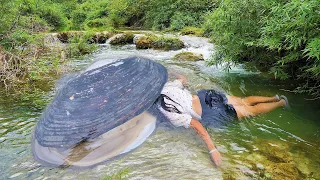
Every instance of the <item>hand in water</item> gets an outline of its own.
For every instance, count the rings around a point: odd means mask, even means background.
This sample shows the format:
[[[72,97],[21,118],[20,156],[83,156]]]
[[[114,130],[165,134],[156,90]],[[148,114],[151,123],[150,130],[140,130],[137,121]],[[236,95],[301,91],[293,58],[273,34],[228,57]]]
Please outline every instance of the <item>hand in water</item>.
[[[211,160],[214,162],[217,167],[219,167],[220,166],[222,162],[222,158],[220,153],[217,151],[215,151],[211,153],[210,156]]]

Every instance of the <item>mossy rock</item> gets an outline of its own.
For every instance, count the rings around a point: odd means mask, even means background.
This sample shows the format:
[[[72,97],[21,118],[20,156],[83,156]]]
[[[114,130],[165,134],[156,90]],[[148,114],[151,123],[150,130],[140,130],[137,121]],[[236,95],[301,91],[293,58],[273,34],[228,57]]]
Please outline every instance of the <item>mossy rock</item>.
[[[123,34],[118,34],[112,37],[110,41],[110,44],[113,45],[118,45],[133,44],[134,35],[131,33],[121,33]]]
[[[152,40],[151,36],[140,36],[135,40],[136,48],[139,49],[148,49],[153,47],[153,38]]]
[[[66,32],[62,32],[57,34],[57,38],[58,38],[60,42],[65,43],[69,43],[69,34]]]
[[[188,61],[197,61],[204,60],[203,56],[202,54],[198,54],[190,52],[181,52],[183,53],[176,54],[173,59],[175,60]]]
[[[290,180],[297,179],[301,178],[299,171],[295,166],[294,164],[290,163],[275,163],[266,167],[266,170],[272,174],[272,179],[279,180]]]
[[[57,38],[61,41],[59,42],[66,43],[70,43],[71,39],[72,38],[77,37],[75,36],[79,37],[83,36],[85,34],[84,32],[76,31],[71,31],[69,32],[62,32],[57,34]]]
[[[203,36],[203,34],[202,29],[195,27],[184,27],[180,32],[181,35],[188,35],[199,36]]]
[[[159,50],[178,50],[183,48],[184,47],[184,43],[178,38],[172,37],[159,36],[151,34],[150,35],[142,36],[138,37],[135,41],[136,47],[138,49],[146,49],[151,48]]]
[[[94,43],[101,44],[105,44],[108,39],[112,36],[112,33],[106,32],[98,32],[96,33],[95,33],[91,39],[93,42]]]
[[[179,38],[171,37],[158,36],[153,39],[153,47],[154,49],[165,50],[178,50],[184,48],[184,43]]]

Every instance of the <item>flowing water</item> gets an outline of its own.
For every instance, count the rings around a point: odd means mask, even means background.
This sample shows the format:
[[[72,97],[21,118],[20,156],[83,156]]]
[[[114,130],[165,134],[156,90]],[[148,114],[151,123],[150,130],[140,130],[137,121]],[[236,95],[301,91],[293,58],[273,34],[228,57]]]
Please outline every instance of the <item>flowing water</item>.
[[[193,129],[175,128],[166,122],[160,123],[152,136],[137,149],[125,155],[110,162],[88,169],[52,168],[42,166],[32,158],[30,141],[35,125],[42,111],[30,107],[31,102],[19,102],[0,94],[0,179],[102,179],[107,176],[127,168],[129,169],[128,179],[260,179],[320,179],[320,119],[320,103],[308,100],[306,95],[299,95],[288,92],[294,86],[289,82],[283,82],[277,81],[262,73],[245,70],[242,66],[235,67],[228,73],[224,72],[221,67],[206,67],[204,61],[192,62],[179,62],[172,60],[174,55],[183,51],[190,51],[203,54],[206,60],[215,47],[204,38],[183,36],[181,38],[187,46],[182,50],[172,51],[136,50],[134,45],[117,46],[113,47],[107,44],[103,45],[99,51],[85,60],[75,60],[73,65],[79,69],[83,69],[94,62],[101,61],[93,66],[113,61],[117,59],[135,55],[149,58],[161,63],[170,70],[185,75],[188,79],[188,87],[193,93],[201,89],[217,89],[233,95],[240,96],[258,95],[271,96],[278,94],[283,94],[287,96],[290,102],[291,110],[278,109],[266,114],[234,123],[225,128],[219,128],[207,129],[223,157],[223,165],[217,169],[211,162],[205,145]]]

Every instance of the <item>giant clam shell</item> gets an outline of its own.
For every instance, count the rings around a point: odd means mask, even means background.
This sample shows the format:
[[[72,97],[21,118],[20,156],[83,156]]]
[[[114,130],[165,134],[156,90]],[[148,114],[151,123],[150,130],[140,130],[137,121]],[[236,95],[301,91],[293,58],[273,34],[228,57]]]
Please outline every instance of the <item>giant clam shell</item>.
[[[139,57],[131,57],[133,58],[122,59],[106,65],[85,72],[68,81],[57,93],[54,99],[47,107],[36,126],[34,137],[39,145],[43,147],[60,148],[67,148],[72,147],[80,142],[84,142],[98,137],[114,128],[119,126],[148,109],[154,102],[159,95],[167,79],[167,72],[164,66],[151,60]]]
[[[45,147],[41,146],[35,138],[33,138],[32,143],[32,147],[34,158],[38,161],[45,165],[54,167],[59,166],[70,166],[80,168],[93,166],[115,158],[132,150],[136,148],[144,142],[152,133],[156,127],[156,121],[157,117],[146,111],[141,114],[120,125],[92,140],[79,143],[73,148],[57,148]]]

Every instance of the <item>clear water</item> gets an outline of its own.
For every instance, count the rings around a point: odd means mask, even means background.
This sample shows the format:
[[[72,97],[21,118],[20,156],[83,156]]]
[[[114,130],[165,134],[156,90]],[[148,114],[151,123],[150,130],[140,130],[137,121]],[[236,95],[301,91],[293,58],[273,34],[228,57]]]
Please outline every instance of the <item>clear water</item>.
[[[204,54],[204,58],[209,58],[211,50],[215,47],[203,38],[185,36],[181,37],[188,46],[183,50],[175,51],[136,50],[132,44],[120,47],[111,47],[105,44],[99,52],[84,60],[76,60],[73,65],[79,69],[83,69],[93,62],[103,60],[107,62],[116,59],[136,55],[147,57],[163,64],[170,70],[183,74],[189,79],[189,89],[193,92],[202,89],[216,88],[236,96],[263,95],[272,96],[276,94],[283,94],[288,97],[292,109],[288,111],[278,109],[267,114],[237,122],[224,129],[208,129],[209,133],[223,156],[223,165],[219,168],[215,168],[209,158],[205,145],[197,134],[192,129],[174,128],[167,123],[160,124],[155,133],[141,146],[132,152],[113,161],[88,169],[52,168],[42,166],[33,159],[30,144],[32,134],[41,112],[31,107],[31,102],[17,102],[0,93],[0,179],[99,179],[129,167],[128,179],[257,179],[291,179],[295,177],[299,179],[320,179],[320,119],[320,102],[309,101],[307,95],[298,95],[285,91],[293,88],[291,83],[276,81],[261,73],[247,71],[241,67],[234,67],[230,73],[223,72],[220,67],[206,67],[204,62],[178,62],[171,60],[174,55],[182,51],[191,51]]]

